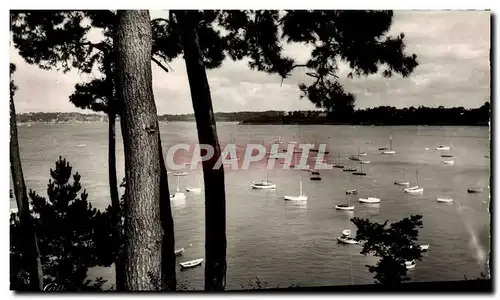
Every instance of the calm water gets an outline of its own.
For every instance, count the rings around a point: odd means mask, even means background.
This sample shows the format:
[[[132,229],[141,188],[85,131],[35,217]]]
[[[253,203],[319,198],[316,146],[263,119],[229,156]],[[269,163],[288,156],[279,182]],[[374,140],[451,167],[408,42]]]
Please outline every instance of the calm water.
[[[331,153],[330,161],[337,162],[337,149],[343,161],[360,150],[369,154],[363,158],[373,163],[362,166],[369,176],[364,177],[352,176],[338,169],[321,171],[323,181],[310,181],[307,172],[299,170],[270,170],[267,176],[277,184],[276,191],[252,190],[249,186],[250,182],[265,179],[266,173],[262,164],[252,164],[250,170],[226,170],[227,218],[227,289],[239,289],[257,276],[270,287],[285,287],[295,283],[308,284],[354,284],[373,283],[373,278],[364,265],[377,263],[374,258],[360,255],[361,245],[349,246],[337,244],[336,238],[342,230],[349,227],[348,217],[364,217],[379,221],[397,221],[411,214],[422,214],[424,226],[420,233],[420,244],[430,244],[430,250],[409,274],[413,281],[461,280],[465,277],[476,278],[486,270],[490,234],[489,193],[490,160],[483,157],[489,154],[489,127],[377,127],[355,126],[240,126],[229,123],[219,123],[218,130],[222,145],[234,141],[238,144],[272,142],[282,135],[284,142],[295,139],[301,142],[326,142]],[[34,124],[18,127],[24,173],[28,187],[45,195],[49,172],[60,155],[64,156],[82,176],[82,184],[89,194],[89,200],[100,209],[110,204],[107,173],[107,124]],[[187,194],[185,203],[172,203],[177,247],[186,249],[179,262],[204,257],[204,195]],[[178,143],[195,143],[197,139],[195,123],[170,123],[161,125],[162,141],[165,153],[169,146]],[[404,179],[406,167],[409,182],[415,183],[415,169],[419,169],[419,185],[425,188],[422,196],[408,196],[392,181]],[[202,289],[204,268],[199,267],[176,273],[179,279],[187,281],[192,288]],[[347,187],[358,189],[358,195],[353,195],[350,200],[355,206],[354,212],[336,211],[334,205],[347,201],[344,191]],[[451,146],[456,165],[444,165],[439,152],[432,149],[442,144]],[[197,186],[202,172],[198,170],[186,170],[188,176],[180,178],[180,187]],[[300,179],[308,199],[307,204],[284,203],[283,195],[298,195]],[[119,180],[124,177],[124,162],[121,132],[117,130],[117,160]],[[393,136],[396,155],[380,155],[377,148],[388,145],[389,134]],[[377,206],[358,203],[357,198],[375,194],[382,202]],[[97,268],[91,272],[114,282],[113,269]],[[455,200],[452,204],[436,203],[437,196],[450,196]],[[473,186],[485,188],[482,194],[467,194],[466,189]],[[170,177],[170,189],[176,189],[176,177]],[[182,159],[189,160],[190,153],[180,151]]]

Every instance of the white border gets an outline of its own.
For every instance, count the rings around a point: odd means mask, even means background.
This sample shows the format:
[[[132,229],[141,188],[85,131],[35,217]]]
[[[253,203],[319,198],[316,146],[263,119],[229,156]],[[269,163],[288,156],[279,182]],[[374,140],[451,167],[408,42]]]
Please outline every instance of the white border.
[[[320,1],[301,1],[293,2],[289,0],[285,1],[251,1],[247,2],[211,1],[207,2],[203,1],[135,1],[127,0],[113,3],[112,7],[117,8],[115,4],[120,3],[120,8],[135,9],[147,7],[154,9],[161,9],[168,5],[169,8],[186,9],[212,9],[216,8],[249,9],[273,9],[284,8],[307,9],[403,9],[418,9],[422,10],[435,9],[490,9],[494,12],[498,12],[498,1],[492,1],[478,0],[466,2],[450,1],[406,1]],[[1,128],[0,132],[4,147],[0,148],[2,158],[0,167],[2,179],[0,189],[0,195],[7,195],[9,188],[9,168],[7,144],[9,140],[8,91],[8,76],[7,65],[9,61],[8,32],[8,12],[7,1],[3,1],[2,5],[3,19],[0,23],[2,27],[0,31],[0,40],[6,44],[1,48],[4,70],[2,74],[3,78],[1,82],[4,109],[0,110],[4,116],[0,121]],[[18,1],[12,2],[16,9],[74,9],[76,5],[80,8],[92,9],[103,8],[110,5],[102,0],[87,0],[83,6],[81,1],[78,5],[69,1],[55,0],[39,2],[33,1]],[[1,229],[1,240],[8,244],[3,247],[4,257],[3,262],[8,262],[8,249],[9,233],[6,220],[9,201],[5,198],[2,202],[4,214],[3,225]],[[14,294],[9,291],[9,279],[7,263],[3,263],[0,281],[2,293],[10,299]],[[169,294],[167,295],[147,295],[153,298],[174,297],[180,297]],[[496,116],[499,112],[496,101],[492,101]],[[494,52],[497,59],[495,69],[498,69],[498,47]],[[386,297],[390,295],[369,295],[370,298]],[[84,298],[92,299],[96,295],[85,295]],[[494,277],[495,285],[498,289],[498,279]],[[498,271],[498,257],[494,269]],[[497,187],[498,179],[497,177],[493,187]],[[498,76],[494,82],[498,88]],[[447,298],[456,297],[456,295],[443,296]],[[496,23],[494,32],[498,35]],[[196,297],[196,295],[182,295],[189,297]],[[269,297],[260,293],[259,297]],[[291,294],[286,294],[279,297],[287,297]],[[26,295],[16,297],[35,297]],[[237,297],[234,295],[228,295],[224,297]],[[60,298],[69,298],[69,294]],[[135,296],[144,297],[143,293]],[[498,230],[495,222],[495,233]],[[495,132],[499,130],[496,125]]]

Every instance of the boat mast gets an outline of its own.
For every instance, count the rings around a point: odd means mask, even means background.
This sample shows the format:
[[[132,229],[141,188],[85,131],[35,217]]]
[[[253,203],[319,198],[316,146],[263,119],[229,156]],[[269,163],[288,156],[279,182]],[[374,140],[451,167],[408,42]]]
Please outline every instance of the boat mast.
[[[180,190],[180,178],[181,177],[177,176],[177,192],[181,191]]]
[[[303,190],[302,186],[302,182],[300,179],[300,196],[303,196]]]
[[[390,151],[394,150],[393,149],[393,143],[392,136],[390,136]]]
[[[416,178],[417,186],[419,186],[418,175],[418,168],[416,171]]]

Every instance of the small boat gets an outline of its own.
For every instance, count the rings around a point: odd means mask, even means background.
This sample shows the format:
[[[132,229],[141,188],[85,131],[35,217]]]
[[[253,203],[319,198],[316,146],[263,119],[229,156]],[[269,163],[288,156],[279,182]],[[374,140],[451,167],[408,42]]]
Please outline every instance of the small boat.
[[[366,172],[363,172],[362,168],[362,164],[360,164],[360,171],[358,171],[352,172],[353,175],[364,176],[368,175],[367,174]]]
[[[319,175],[321,174],[317,171],[311,171],[311,175]]]
[[[188,192],[195,193],[201,193],[202,188],[201,187],[201,181],[200,179],[198,183],[199,187],[186,187],[186,191]]]
[[[369,164],[372,162],[370,161],[366,161],[362,160],[361,159],[360,164]]]
[[[425,245],[420,245],[420,250],[423,252],[429,251],[428,250],[430,246],[429,244],[423,244]]]
[[[342,231],[343,236],[350,236],[351,232],[351,230],[347,229]]]
[[[405,265],[407,269],[411,269],[415,268],[416,264],[417,263],[413,260],[411,261],[407,261],[406,260]]]
[[[431,149],[429,148],[425,148],[426,151],[429,151]]]
[[[453,165],[454,164],[454,160],[445,160],[447,161],[443,161],[443,163],[449,165]]]
[[[376,203],[380,203],[380,199],[378,198],[372,197],[368,197],[366,198],[359,198],[359,202],[363,203],[367,203],[371,204]]]
[[[362,152],[358,153],[358,156],[367,156],[367,153],[365,152]]]
[[[393,150],[393,143],[392,136],[390,136],[390,145],[389,150],[383,151],[382,154],[388,155],[392,155],[396,153],[397,152]]]
[[[338,237],[337,239],[339,243],[348,244],[357,244],[360,242],[349,236],[340,236],[342,237]]]
[[[418,176],[418,170],[416,170],[416,186],[404,189],[404,192],[410,194],[419,194],[423,193],[424,188],[419,187]]]
[[[178,176],[177,181],[177,188],[176,193],[175,193],[172,195],[170,195],[170,200],[173,201],[181,201],[186,199],[186,195],[184,193],[180,192],[180,179]]]
[[[253,189],[276,189],[276,184],[268,180],[268,173],[266,173],[266,180],[262,180],[261,182],[257,183],[252,183],[251,185]]]
[[[85,144],[78,144],[77,147],[84,147],[87,145]]]
[[[184,268],[190,268],[195,267],[199,265],[203,262],[203,258],[199,258],[201,259],[191,260],[193,261],[188,261],[180,263],[181,267]]]
[[[284,196],[284,200],[287,201],[307,201],[307,196],[303,194],[302,181],[300,181],[300,195],[298,196]]]
[[[399,180],[401,181],[394,181],[394,184],[397,185],[405,186],[409,186],[410,182],[409,184],[409,181],[403,180]]]
[[[195,188],[186,187],[186,191],[188,192],[197,193],[201,193],[201,188],[199,188],[193,187]]]
[[[172,175],[176,176],[185,176],[188,174],[185,172],[177,172]]]
[[[388,150],[388,147],[381,147],[377,149],[381,151],[384,150]]]
[[[486,158],[490,158],[490,156],[488,155],[483,156]]]
[[[314,176],[310,177],[310,180],[316,181],[320,181],[321,179],[321,177],[319,176]]]
[[[469,193],[481,193],[482,191],[482,189],[480,188],[468,188],[467,191]]]
[[[350,166],[343,169],[342,171],[347,172],[354,172],[358,170],[353,166],[355,165],[350,165]]]
[[[265,181],[264,180],[258,183],[255,183],[251,184],[252,188],[255,189],[276,189],[276,184],[272,183],[273,182]]]
[[[337,168],[344,168],[344,165],[341,164],[340,153],[339,149],[338,152],[338,160],[337,164],[332,165],[332,167]]]
[[[361,161],[361,159],[359,157],[355,156],[350,156],[349,159],[355,161]]]
[[[354,206],[352,206],[348,204],[340,204],[335,206],[335,208],[338,210],[354,210]]]
[[[351,194],[357,194],[357,189],[349,189],[351,190],[346,190],[346,194],[348,195]]]
[[[400,180],[394,181],[395,186],[396,185],[405,186],[409,186],[410,184],[408,180],[406,180],[407,176],[407,170],[408,169],[404,168],[404,176],[405,180]]]
[[[174,250],[175,257],[176,256],[181,256],[183,254],[184,250],[184,248],[182,248]]]
[[[451,198],[438,197],[437,200],[437,202],[445,203],[449,203],[453,201],[453,199]]]
[[[434,149],[437,149],[435,150],[442,151],[446,151],[450,150],[450,147],[448,146],[440,145]]]
[[[451,154],[441,154],[441,157],[446,158],[450,158],[454,156]]]

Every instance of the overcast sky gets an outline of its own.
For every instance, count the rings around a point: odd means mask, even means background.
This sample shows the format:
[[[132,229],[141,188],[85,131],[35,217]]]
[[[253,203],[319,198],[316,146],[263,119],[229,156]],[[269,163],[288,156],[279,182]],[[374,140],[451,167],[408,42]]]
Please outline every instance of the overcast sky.
[[[390,33],[405,33],[408,52],[417,54],[420,64],[410,78],[403,79],[399,75],[387,80],[377,75],[355,79],[346,79],[348,69],[342,67],[340,74],[346,90],[356,94],[356,108],[363,108],[384,105],[401,107],[422,105],[435,107],[442,105],[446,107],[461,106],[468,108],[480,106],[489,99],[490,87],[490,70],[489,59],[490,37],[490,12],[470,11],[396,11]],[[299,99],[300,94],[297,85],[306,78],[301,71],[296,72],[280,86],[281,79],[259,72],[249,70],[244,62],[233,62],[229,60],[221,68],[208,72],[214,107],[215,111],[301,110],[314,108],[307,99]],[[17,65],[17,71],[14,78],[19,88],[15,99],[17,112],[62,111],[79,111],[68,101],[68,97],[73,91],[75,83],[82,80],[76,72],[64,73],[56,71],[45,71],[25,63],[11,45],[11,61]],[[175,72],[166,73],[153,64],[153,85],[157,107],[159,114],[193,113],[184,61],[178,58],[171,65]],[[310,50],[301,46],[288,47],[287,52],[296,58],[303,61],[309,56]],[[164,12],[152,11],[152,17],[160,16]]]

